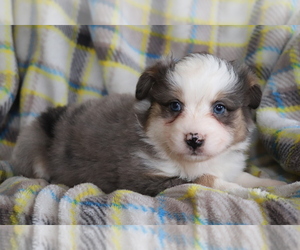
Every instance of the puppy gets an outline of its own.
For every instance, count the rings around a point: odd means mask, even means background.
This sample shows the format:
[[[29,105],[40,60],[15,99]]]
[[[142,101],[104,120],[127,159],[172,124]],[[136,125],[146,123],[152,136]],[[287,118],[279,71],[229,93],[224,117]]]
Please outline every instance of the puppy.
[[[177,61],[170,58],[163,59],[145,70],[138,80],[135,97],[127,94],[110,96],[76,105],[49,109],[38,118],[20,134],[13,154],[12,163],[17,173],[29,177],[42,178],[52,183],[60,183],[70,186],[85,182],[92,182],[107,193],[120,189],[127,189],[153,196],[167,188],[184,183],[199,183],[210,187],[223,189],[240,185],[247,188],[251,187],[280,185],[284,183],[274,180],[258,178],[244,172],[245,164],[245,153],[249,144],[249,137],[254,125],[251,111],[259,106],[262,94],[254,75],[246,66],[226,61],[209,54],[192,53]]]

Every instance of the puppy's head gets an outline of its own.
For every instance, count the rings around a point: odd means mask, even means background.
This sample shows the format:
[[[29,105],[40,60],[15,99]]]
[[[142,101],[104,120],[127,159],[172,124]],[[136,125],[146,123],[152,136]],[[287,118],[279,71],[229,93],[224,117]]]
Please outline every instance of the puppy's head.
[[[142,102],[149,104],[146,111],[143,125],[149,138],[162,150],[172,158],[188,161],[204,161],[233,148],[238,149],[247,139],[253,123],[251,119],[251,110],[258,108],[261,98],[261,89],[256,83],[256,76],[244,65],[226,61],[209,54],[193,53],[176,62],[171,58],[163,59],[148,69],[140,76],[136,90],[136,98]]]

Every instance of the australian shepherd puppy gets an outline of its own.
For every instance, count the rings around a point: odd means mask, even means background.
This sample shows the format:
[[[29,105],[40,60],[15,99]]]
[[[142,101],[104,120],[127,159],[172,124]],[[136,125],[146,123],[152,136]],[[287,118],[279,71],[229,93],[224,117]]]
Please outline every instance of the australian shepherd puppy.
[[[224,60],[209,54],[192,53],[177,61],[170,58],[163,59],[145,70],[138,80],[135,97],[127,94],[113,95],[79,104],[49,109],[20,133],[13,155],[12,163],[17,173],[28,177],[42,178],[52,183],[60,183],[70,186],[85,182],[92,182],[107,193],[120,189],[127,189],[153,196],[167,188],[184,183],[196,183],[219,189],[235,188],[239,185],[246,187],[272,186],[285,184],[279,181],[258,178],[244,172],[245,164],[245,152],[248,147],[250,134],[253,129],[252,110],[259,106],[262,94],[255,75],[244,65]]]

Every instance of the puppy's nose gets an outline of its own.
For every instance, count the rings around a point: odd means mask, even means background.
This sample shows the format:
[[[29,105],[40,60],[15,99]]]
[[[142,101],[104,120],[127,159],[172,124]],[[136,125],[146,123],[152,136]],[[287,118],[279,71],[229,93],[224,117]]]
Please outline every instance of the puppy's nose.
[[[198,134],[199,133],[190,133],[186,135],[186,141],[187,145],[191,147],[195,150],[199,147],[201,147],[203,145],[204,141],[204,139],[201,139]]]

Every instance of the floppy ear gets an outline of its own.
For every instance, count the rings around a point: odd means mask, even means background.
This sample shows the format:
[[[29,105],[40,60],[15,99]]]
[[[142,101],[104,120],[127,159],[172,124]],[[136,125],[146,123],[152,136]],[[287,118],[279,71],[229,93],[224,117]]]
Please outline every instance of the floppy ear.
[[[251,68],[246,67],[246,78],[245,80],[248,84],[249,88],[246,95],[247,104],[251,109],[255,109],[259,107],[261,100],[262,96],[262,92],[261,88],[258,84],[258,79],[256,75],[249,69]]]
[[[162,82],[166,75],[168,70],[172,70],[174,68],[175,62],[171,57],[167,57],[163,59],[162,59],[152,66],[147,68],[142,74],[139,78],[136,88],[136,93],[135,95],[137,100],[142,100],[150,96],[151,89],[152,89],[155,84],[159,84],[160,80]]]
[[[240,80],[244,82],[245,84],[246,90],[245,95],[246,93],[245,100],[245,105],[252,109],[257,109],[260,104],[262,96],[262,92],[260,87],[258,83],[258,78],[249,66],[248,66],[242,62],[237,60],[233,61],[230,61],[233,67],[236,71],[239,76]]]
[[[248,98],[249,103],[248,106],[253,109],[255,109],[259,107],[261,100],[262,96],[262,92],[260,86],[257,84],[255,84],[251,86],[248,92]]]
[[[141,76],[139,78],[136,88],[136,94],[135,92],[136,99],[141,100],[145,99],[150,91],[155,82],[155,79],[152,71],[150,70],[152,69],[147,69],[147,70],[143,72]]]

